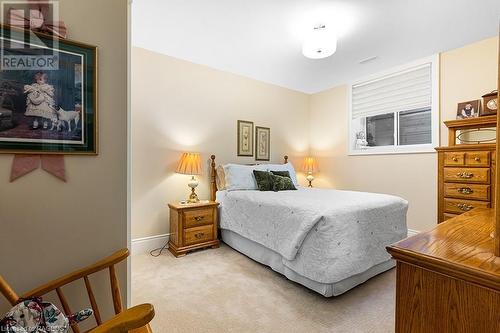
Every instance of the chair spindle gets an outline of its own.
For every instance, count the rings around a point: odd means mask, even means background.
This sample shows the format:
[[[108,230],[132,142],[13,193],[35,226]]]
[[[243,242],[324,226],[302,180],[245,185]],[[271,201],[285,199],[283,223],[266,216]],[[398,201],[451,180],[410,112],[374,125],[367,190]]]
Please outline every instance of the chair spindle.
[[[111,289],[115,314],[120,314],[123,310],[122,304],[121,295],[119,284],[114,265],[111,265],[109,268],[111,287]]]
[[[9,301],[11,305],[15,305],[19,301],[19,297],[12,289],[9,285],[3,278],[0,274],[0,291],[7,299]]]
[[[94,315],[96,322],[98,326],[102,324],[102,322],[99,310],[97,304],[88,276],[84,276],[84,280],[86,288]]]
[[[63,307],[63,309],[66,315],[69,316],[72,314],[69,305],[65,296],[63,293],[61,288],[56,288],[56,292]],[[71,325],[71,327],[74,333],[80,333],[80,331],[76,323],[75,325]]]

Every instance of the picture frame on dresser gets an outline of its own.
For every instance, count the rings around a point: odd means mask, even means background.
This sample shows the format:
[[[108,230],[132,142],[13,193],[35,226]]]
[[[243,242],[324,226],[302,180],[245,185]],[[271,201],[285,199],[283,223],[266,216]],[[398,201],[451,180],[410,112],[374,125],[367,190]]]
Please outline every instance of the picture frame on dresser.
[[[1,59],[0,84],[0,153],[31,154],[67,154],[98,155],[97,82],[97,47],[75,41],[0,25],[0,55]]]
[[[481,106],[481,100],[471,100],[473,101],[469,101],[458,103],[457,110],[457,115],[456,119],[466,119],[475,118],[479,117]]]

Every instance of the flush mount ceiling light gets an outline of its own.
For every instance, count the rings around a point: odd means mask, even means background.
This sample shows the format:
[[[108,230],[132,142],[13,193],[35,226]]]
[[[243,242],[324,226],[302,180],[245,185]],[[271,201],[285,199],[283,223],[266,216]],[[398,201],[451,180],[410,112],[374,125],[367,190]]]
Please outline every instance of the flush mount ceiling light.
[[[313,59],[319,59],[328,57],[332,55],[336,52],[337,44],[337,38],[334,32],[329,29],[323,24],[322,24],[315,27],[309,34],[306,38],[303,44],[302,51],[303,55],[308,58]]]

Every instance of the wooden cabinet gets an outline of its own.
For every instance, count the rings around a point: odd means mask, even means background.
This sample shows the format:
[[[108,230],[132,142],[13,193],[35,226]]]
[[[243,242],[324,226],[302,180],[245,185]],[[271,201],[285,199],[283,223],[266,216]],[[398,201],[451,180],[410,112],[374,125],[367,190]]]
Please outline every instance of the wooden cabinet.
[[[438,332],[461,333],[473,332],[500,333],[500,257],[494,256],[494,240],[491,236],[494,229],[495,222],[493,209],[478,208],[439,225],[431,230],[406,239],[388,247],[390,253],[397,262],[396,287],[396,333],[406,332],[419,333]]]
[[[477,144],[473,145],[461,145],[435,148],[438,152],[438,224],[452,217],[471,210],[478,207],[488,208],[493,206],[493,197],[495,182],[494,183],[496,161],[494,144]]]
[[[218,227],[217,222],[217,211],[218,203],[211,201],[206,203],[190,204],[183,204],[173,203],[169,204],[170,212],[170,230],[169,251],[176,257],[186,255],[188,251],[203,248],[210,247],[214,248],[219,247],[219,242],[217,234]]]
[[[496,155],[496,143],[471,143],[467,144],[457,143],[457,133],[465,134],[476,133],[481,129],[489,129],[497,125],[496,115],[476,118],[445,121],[449,134],[449,146],[436,148],[438,155],[438,223],[440,223],[478,207],[489,208],[494,206]]]

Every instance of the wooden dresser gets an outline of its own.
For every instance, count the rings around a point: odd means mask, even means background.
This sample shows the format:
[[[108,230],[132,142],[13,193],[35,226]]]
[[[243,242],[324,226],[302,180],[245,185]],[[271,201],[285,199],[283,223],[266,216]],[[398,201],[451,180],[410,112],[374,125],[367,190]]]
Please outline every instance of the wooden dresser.
[[[486,117],[462,120],[455,120],[444,122],[450,131],[449,138],[449,146],[436,148],[438,155],[438,223],[442,222],[478,207],[485,208],[493,207],[495,190],[496,144],[456,144],[456,130],[463,130],[492,127],[496,127],[496,116]]]
[[[438,225],[434,229],[406,239],[387,248],[392,257],[397,260],[396,305],[396,332],[426,333],[431,332],[456,333],[467,332],[496,333],[500,332],[500,257],[495,256],[494,246],[495,240],[491,237],[495,224],[495,215],[493,209],[479,208]]]
[[[173,255],[177,257],[186,255],[188,251],[203,248],[210,247],[214,248],[219,247],[217,215],[217,208],[219,203],[211,201],[210,202],[194,204],[185,204],[169,203],[170,213],[170,236],[168,249]]]

